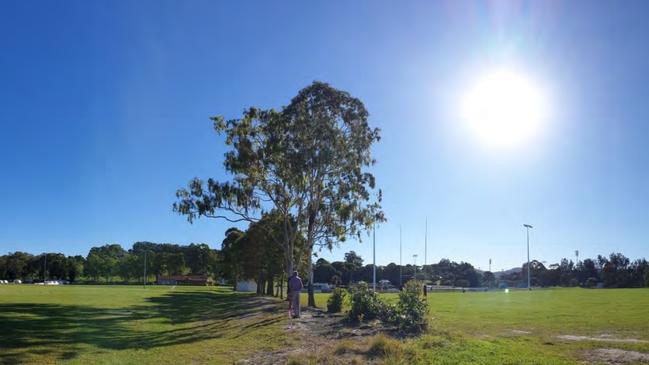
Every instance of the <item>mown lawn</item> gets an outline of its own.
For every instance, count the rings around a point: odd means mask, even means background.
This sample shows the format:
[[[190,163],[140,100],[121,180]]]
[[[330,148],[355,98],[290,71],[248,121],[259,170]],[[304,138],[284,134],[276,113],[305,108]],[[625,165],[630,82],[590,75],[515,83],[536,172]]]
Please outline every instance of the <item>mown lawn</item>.
[[[277,301],[241,293],[234,293],[224,288],[192,287],[148,287],[144,289],[138,286],[60,286],[2,285],[0,289],[0,363],[7,364],[33,363],[38,364],[63,363],[78,364],[154,364],[203,363],[228,364],[238,359],[247,357],[253,351],[274,349],[288,342],[281,326],[286,320],[286,313],[278,307]]]
[[[287,323],[285,307],[279,301],[231,291],[225,288],[179,287],[95,286],[64,286],[2,285],[0,289],[0,363],[143,364],[209,363],[226,364],[248,357],[255,351],[266,351],[297,343],[283,330]],[[618,348],[649,353],[649,344],[560,340],[559,335],[607,336],[649,340],[649,289],[588,290],[576,288],[526,291],[475,293],[431,293],[428,297],[431,327],[427,333],[420,337],[386,342],[389,349],[378,359],[358,350],[362,359],[392,364],[571,364],[583,361],[585,351],[595,348]],[[329,294],[316,294],[316,303],[324,309]],[[397,294],[382,295],[389,302],[397,301]],[[371,338],[365,346],[368,350],[375,340]],[[335,354],[318,358],[336,359]]]
[[[570,364],[582,361],[586,350],[600,348],[617,348],[649,353],[649,343],[628,343],[592,341],[567,341],[556,337],[562,335],[575,335],[592,337],[607,336],[619,339],[635,339],[649,341],[649,289],[626,289],[592,290],[577,288],[527,291],[523,290],[464,293],[432,293],[428,294],[430,328],[427,334],[418,338],[405,340],[396,352],[387,358],[386,363],[479,364]],[[382,299],[394,304],[397,300],[397,294],[383,294]],[[315,298],[317,303],[326,303],[327,295],[321,294]]]

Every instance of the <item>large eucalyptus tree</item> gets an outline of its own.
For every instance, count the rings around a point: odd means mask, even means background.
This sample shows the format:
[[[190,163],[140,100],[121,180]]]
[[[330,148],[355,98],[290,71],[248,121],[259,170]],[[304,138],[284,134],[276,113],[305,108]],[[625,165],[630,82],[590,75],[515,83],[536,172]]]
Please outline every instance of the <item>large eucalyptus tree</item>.
[[[272,210],[283,220],[282,244],[288,273],[293,271],[295,258],[307,257],[307,270],[312,278],[312,259],[314,247],[331,249],[334,245],[350,236],[360,237],[362,231],[385,219],[380,207],[381,191],[375,192],[375,178],[367,169],[375,163],[370,150],[373,143],[379,141],[379,130],[370,128],[367,121],[368,114],[361,101],[324,83],[315,82],[303,90],[281,111],[252,108],[246,110],[241,118],[225,121],[222,116],[212,117],[215,130],[225,136],[225,144],[231,148],[225,153],[224,167],[232,176],[231,181],[219,182],[209,178],[206,182],[195,177],[187,188],[179,189],[176,194],[178,200],[173,207],[174,211],[187,216],[190,223],[198,217],[224,219],[231,222],[257,222],[265,212]],[[307,238],[304,247],[296,247],[296,239],[301,232]],[[314,305],[312,288],[310,284],[309,305]]]

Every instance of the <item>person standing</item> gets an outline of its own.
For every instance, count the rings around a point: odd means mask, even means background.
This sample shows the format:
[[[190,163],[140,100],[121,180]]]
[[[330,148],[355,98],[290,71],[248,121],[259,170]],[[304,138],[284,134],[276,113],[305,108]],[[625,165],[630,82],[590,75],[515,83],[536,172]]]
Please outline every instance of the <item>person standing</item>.
[[[289,302],[289,308],[292,309],[293,318],[300,318],[300,293],[303,287],[302,281],[298,275],[298,271],[294,271],[292,275],[288,281],[288,292]]]

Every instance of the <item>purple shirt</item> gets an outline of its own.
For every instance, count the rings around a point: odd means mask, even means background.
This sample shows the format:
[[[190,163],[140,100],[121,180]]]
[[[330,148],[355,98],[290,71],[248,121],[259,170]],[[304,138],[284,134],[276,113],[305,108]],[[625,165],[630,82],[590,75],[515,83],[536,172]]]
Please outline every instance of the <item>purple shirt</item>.
[[[300,291],[303,287],[303,285],[301,279],[297,276],[291,276],[288,281],[288,287],[290,291]]]

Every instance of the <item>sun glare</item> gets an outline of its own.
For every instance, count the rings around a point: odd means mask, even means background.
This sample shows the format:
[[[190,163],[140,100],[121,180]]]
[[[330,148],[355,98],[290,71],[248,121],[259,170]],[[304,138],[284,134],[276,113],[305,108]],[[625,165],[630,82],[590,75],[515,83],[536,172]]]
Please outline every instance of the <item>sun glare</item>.
[[[518,145],[532,137],[540,131],[545,116],[546,108],[543,95],[533,82],[524,76],[509,70],[499,70],[488,74],[474,85],[465,96],[462,102],[462,116],[468,123],[471,129],[487,144],[500,147]]]

